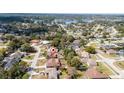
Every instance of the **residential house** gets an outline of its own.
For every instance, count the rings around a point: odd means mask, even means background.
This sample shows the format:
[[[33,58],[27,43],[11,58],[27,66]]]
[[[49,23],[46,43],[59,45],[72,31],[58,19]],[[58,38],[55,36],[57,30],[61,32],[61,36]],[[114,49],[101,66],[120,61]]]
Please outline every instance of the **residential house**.
[[[46,73],[48,78],[51,79],[59,79],[60,73],[59,67],[60,68],[61,67],[61,63],[59,58],[58,57],[58,50],[56,48],[52,47],[48,50],[48,59],[46,63]]]
[[[44,40],[40,42],[41,44],[46,45],[50,43],[49,41],[45,40]]]
[[[117,48],[119,46],[115,44],[107,44],[105,45],[101,45],[101,48],[106,49],[104,50],[108,49]]]
[[[38,45],[40,41],[38,40],[32,40],[30,41],[31,45]]]
[[[123,56],[124,56],[124,50],[119,50],[117,53],[118,55]]]
[[[117,52],[117,51],[113,49],[110,49],[105,52],[110,55],[112,54],[116,54]]]
[[[5,57],[3,61],[4,67],[4,69],[9,70],[13,65],[14,64],[18,62],[20,62],[21,58],[25,55],[24,54],[20,52],[16,52],[12,54],[8,57]]]

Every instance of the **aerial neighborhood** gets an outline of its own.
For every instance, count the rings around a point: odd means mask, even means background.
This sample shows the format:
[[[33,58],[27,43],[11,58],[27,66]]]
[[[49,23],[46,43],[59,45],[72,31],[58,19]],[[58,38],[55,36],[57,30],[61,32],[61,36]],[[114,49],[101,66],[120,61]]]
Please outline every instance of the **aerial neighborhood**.
[[[85,15],[81,14],[24,14],[14,14],[16,15],[8,14],[0,14],[0,79],[120,79],[124,78],[124,15],[103,15],[89,14]]]

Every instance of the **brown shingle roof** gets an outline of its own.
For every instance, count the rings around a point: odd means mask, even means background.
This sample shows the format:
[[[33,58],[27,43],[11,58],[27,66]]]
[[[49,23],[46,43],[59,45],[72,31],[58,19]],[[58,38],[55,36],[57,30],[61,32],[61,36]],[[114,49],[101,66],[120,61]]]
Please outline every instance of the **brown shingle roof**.
[[[59,59],[57,58],[51,58],[47,60],[46,66],[49,67],[57,67],[61,66],[61,63]]]
[[[29,42],[34,43],[39,43],[39,40],[32,40]]]

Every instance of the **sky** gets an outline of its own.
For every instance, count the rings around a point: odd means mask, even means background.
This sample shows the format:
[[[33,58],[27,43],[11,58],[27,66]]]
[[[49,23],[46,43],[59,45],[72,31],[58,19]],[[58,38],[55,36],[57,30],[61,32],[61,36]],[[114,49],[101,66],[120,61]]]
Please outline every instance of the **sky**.
[[[124,0],[0,0],[0,12],[3,13],[124,13]]]

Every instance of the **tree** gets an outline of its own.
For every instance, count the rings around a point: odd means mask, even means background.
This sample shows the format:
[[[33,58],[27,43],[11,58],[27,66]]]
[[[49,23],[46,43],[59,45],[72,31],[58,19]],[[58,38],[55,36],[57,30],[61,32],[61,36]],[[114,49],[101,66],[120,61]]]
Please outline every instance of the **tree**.
[[[76,51],[70,51],[67,56],[66,58],[68,62],[71,61],[72,58],[78,55],[74,52]]]
[[[81,62],[79,58],[80,57],[74,56],[68,60],[67,61],[67,62],[69,66],[74,67],[78,70],[83,71],[85,71],[87,68],[88,67],[87,64]]]
[[[104,32],[103,34],[103,38],[108,38],[106,37],[110,34],[108,32]]]
[[[81,39],[80,42],[80,46],[85,46],[87,43],[88,42],[84,39]]]
[[[20,48],[23,43],[22,44],[21,39],[14,38],[13,40],[9,42],[8,46],[9,46],[8,50],[9,52],[13,52],[17,50],[19,48]]]
[[[15,78],[20,79],[27,73],[29,65],[25,62],[22,61],[22,62],[17,63],[13,65],[13,67],[9,70],[8,71],[8,72],[10,76],[7,76],[13,79],[17,79]]]
[[[16,37],[14,35],[10,34],[6,34],[5,37],[7,40],[12,40]]]
[[[28,72],[29,64],[28,66],[27,62],[22,62],[24,61],[20,62],[19,62],[13,65],[12,68],[11,68],[8,70],[4,70],[4,69],[0,64],[0,79],[18,79],[27,78],[30,76],[26,74]]]
[[[99,43],[104,44],[104,40],[100,40],[102,41]]]
[[[30,37],[32,38],[30,39],[40,39],[40,36],[36,34],[32,34]]]
[[[70,34],[67,38],[69,39],[66,39],[70,42],[73,42],[75,40],[73,36],[71,35]]]
[[[85,51],[86,49],[86,52],[93,54],[97,53],[96,52],[95,48],[91,46],[87,46],[89,47],[86,47]]]
[[[21,46],[20,50],[23,52],[35,52],[35,49],[34,48],[29,45],[31,44],[26,43],[22,45]]]
[[[16,47],[16,43],[12,41],[10,41],[8,45],[10,48],[15,49]]]
[[[4,76],[4,69],[1,65],[0,63],[0,79],[5,79]]]
[[[104,29],[99,28],[97,31],[101,33],[103,30]]]
[[[6,50],[7,51],[5,48],[1,48],[3,49],[0,49],[0,60],[1,62],[4,58],[6,54]]]
[[[59,38],[54,38],[51,44],[52,46],[57,47],[59,46],[60,40]]]
[[[62,38],[62,33],[61,32],[57,32],[55,37],[60,38],[58,39]]]
[[[65,38],[61,38],[60,43],[62,49],[64,49],[66,44],[65,40],[63,39]]]
[[[79,59],[78,57],[73,57],[71,61],[70,62],[70,66],[75,67],[77,69],[81,66],[79,65],[83,65],[82,64]]]
[[[31,75],[27,73],[23,75],[22,79],[28,79],[30,76]]]
[[[68,48],[66,48],[64,49],[64,57],[65,57],[65,59],[69,59],[71,57],[71,58],[78,55],[77,55],[73,49],[68,49]],[[68,58],[68,57],[70,57]]]
[[[4,56],[1,52],[0,54],[0,60],[1,62],[4,58]]]

